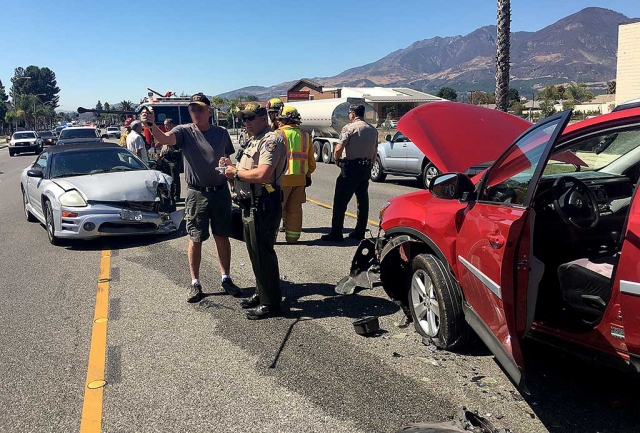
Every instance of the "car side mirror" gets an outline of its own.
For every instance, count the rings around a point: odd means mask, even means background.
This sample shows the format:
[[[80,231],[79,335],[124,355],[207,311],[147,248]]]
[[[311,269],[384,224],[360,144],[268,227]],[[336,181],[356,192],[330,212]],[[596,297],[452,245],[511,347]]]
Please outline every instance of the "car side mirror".
[[[42,170],[38,169],[31,169],[27,171],[27,175],[28,177],[39,178],[43,178],[44,176],[44,174]]]
[[[467,175],[460,173],[447,173],[436,176],[432,179],[428,189],[434,197],[442,199],[457,200],[461,199],[466,194],[473,192],[475,188],[474,184]]]
[[[387,142],[391,142],[392,136],[389,134],[388,133],[385,137],[385,139]]]

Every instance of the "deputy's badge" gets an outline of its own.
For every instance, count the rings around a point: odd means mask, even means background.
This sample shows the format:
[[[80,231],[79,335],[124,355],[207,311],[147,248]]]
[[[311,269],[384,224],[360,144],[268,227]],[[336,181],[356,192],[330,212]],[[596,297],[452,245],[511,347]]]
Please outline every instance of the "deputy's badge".
[[[276,143],[275,141],[272,141],[265,143],[265,149],[269,152],[274,152],[276,148]]]

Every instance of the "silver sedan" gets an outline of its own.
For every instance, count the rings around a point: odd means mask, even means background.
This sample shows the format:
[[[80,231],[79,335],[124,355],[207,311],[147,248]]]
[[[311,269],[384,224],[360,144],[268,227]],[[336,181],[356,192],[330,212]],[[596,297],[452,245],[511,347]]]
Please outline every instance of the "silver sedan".
[[[114,236],[170,233],[177,230],[183,217],[183,211],[177,211],[170,193],[172,180],[170,176],[151,169],[129,151],[115,144],[104,143],[90,143],[48,148],[39,155],[35,162],[21,173],[21,187],[25,217],[31,222],[39,221],[45,225],[50,242],[55,245],[62,239],[90,239],[102,236]]]

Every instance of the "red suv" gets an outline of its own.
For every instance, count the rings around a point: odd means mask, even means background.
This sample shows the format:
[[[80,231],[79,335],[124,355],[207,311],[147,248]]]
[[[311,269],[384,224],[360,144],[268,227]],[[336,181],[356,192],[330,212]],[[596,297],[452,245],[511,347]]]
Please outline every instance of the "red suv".
[[[393,198],[380,212],[382,232],[377,241],[362,241],[354,259],[350,278],[342,281],[342,285],[369,286],[373,272],[377,272],[385,290],[415,323],[416,330],[443,350],[462,346],[469,329],[475,330],[517,385],[524,385],[524,364],[520,341],[527,335],[569,349],[590,349],[631,370],[640,371],[640,198],[636,192],[640,173],[640,108],[632,108],[569,125],[571,112],[562,112],[534,125],[506,113],[464,104],[433,103],[416,108],[401,119],[399,127],[444,174],[435,177],[428,190]],[[485,161],[496,161],[473,179],[459,172]]]

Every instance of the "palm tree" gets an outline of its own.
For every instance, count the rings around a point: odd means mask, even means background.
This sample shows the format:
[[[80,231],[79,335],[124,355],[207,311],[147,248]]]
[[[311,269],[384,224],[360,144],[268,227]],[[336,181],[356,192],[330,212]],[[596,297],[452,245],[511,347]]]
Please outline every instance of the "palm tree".
[[[509,78],[510,68],[510,27],[511,17],[510,0],[498,0],[497,5],[497,33],[496,82],[496,109],[507,112],[508,107]]]
[[[567,99],[571,99],[577,103],[580,103],[592,100],[594,97],[593,93],[587,90],[587,87],[585,83],[573,83],[572,81],[566,89],[566,93],[570,97]]]
[[[134,105],[132,101],[128,100],[124,100],[120,102],[120,110],[125,111],[133,111],[134,109]]]

